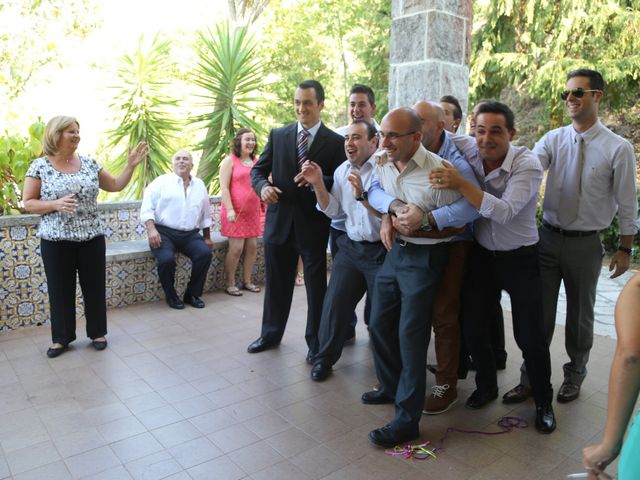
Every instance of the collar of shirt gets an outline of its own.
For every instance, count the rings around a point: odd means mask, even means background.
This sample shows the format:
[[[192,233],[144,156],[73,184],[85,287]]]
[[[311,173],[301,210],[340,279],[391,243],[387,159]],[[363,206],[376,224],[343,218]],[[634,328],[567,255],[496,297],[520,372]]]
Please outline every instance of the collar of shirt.
[[[452,157],[457,150],[457,149],[452,140],[449,133],[445,130],[443,130],[441,137],[442,144],[438,152],[437,152],[439,156],[445,159]]]
[[[595,123],[585,131],[580,133],[575,130],[575,128],[571,128],[571,139],[573,143],[577,143],[577,134],[581,135],[585,142],[585,144],[591,141],[599,133],[603,126],[598,118]]]
[[[182,177],[178,175],[174,172],[170,172],[170,174],[174,177],[174,181],[179,184],[182,185],[184,185],[184,181]],[[190,187],[193,182],[193,178],[190,174],[189,179],[189,185]]]
[[[497,168],[491,171],[488,175],[484,175],[484,165],[482,159],[480,159],[481,169],[483,178],[487,180],[498,177],[501,171],[503,171],[507,173],[511,172],[516,152],[516,150],[511,144],[507,153],[500,167]]]
[[[309,134],[310,134],[310,138],[314,138],[318,131],[320,127],[322,122],[320,121],[312,127],[308,129],[306,129]],[[297,122],[297,134],[298,134],[303,130],[305,130],[303,126],[302,126],[300,122]]]
[[[366,173],[370,171],[375,167],[376,163],[376,158],[377,158],[374,153],[366,162],[365,162],[359,167],[350,167],[352,168],[356,168],[362,173]],[[347,175],[348,177],[348,172]]]

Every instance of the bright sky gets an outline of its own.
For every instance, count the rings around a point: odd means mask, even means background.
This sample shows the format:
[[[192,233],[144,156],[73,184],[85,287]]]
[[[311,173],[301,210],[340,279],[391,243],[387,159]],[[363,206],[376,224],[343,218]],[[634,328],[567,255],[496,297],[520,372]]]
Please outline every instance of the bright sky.
[[[141,33],[150,39],[158,32],[182,31],[186,32],[213,26],[216,21],[226,18],[227,0],[103,0],[99,14],[103,19],[101,27],[80,44],[61,50],[69,67],[62,69],[52,69],[50,83],[33,88],[23,97],[23,105],[28,124],[38,115],[45,121],[56,115],[65,114],[77,117],[81,125],[82,140],[79,151],[85,154],[94,153],[100,137],[104,138],[103,132],[110,127],[108,105],[111,101],[110,94],[104,87],[108,85],[115,70],[114,66],[123,53],[134,51]]]

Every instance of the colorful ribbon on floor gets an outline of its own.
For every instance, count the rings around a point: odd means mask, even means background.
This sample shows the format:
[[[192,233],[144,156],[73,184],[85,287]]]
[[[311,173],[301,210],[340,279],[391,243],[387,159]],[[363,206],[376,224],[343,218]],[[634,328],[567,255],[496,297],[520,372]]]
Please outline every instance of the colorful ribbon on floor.
[[[488,432],[484,431],[463,429],[452,427],[448,427],[444,435],[440,440],[438,447],[430,448],[427,447],[432,444],[428,441],[422,444],[414,445],[397,446],[390,450],[385,451],[385,455],[400,456],[407,459],[428,460],[437,458],[436,454],[444,449],[444,444],[451,432],[455,432],[468,434],[489,435],[499,435],[511,432],[515,429],[523,429],[528,428],[528,422],[523,418],[512,416],[504,416],[496,423],[502,430],[495,432]]]

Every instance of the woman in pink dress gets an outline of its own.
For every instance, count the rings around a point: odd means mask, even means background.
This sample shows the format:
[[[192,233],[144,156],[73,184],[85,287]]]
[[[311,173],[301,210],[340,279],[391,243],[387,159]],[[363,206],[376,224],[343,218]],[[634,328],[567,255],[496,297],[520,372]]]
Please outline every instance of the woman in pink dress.
[[[255,134],[249,129],[241,128],[233,139],[232,153],[220,164],[220,181],[222,200],[220,219],[222,235],[228,237],[228,249],[225,261],[226,283],[226,293],[233,296],[241,296],[242,293],[235,280],[237,267],[241,256],[244,252],[242,289],[252,292],[260,292],[260,288],[252,282],[253,269],[256,259],[257,237],[262,235],[263,227],[261,220],[261,201],[252,189],[249,174],[256,160],[255,154],[257,147]]]

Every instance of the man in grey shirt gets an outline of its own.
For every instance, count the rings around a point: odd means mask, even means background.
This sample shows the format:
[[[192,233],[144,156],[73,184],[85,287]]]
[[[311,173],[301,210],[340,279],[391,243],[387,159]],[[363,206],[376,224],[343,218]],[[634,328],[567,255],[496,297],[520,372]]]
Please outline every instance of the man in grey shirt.
[[[598,108],[604,94],[604,80],[599,72],[580,68],[567,75],[567,88],[561,95],[572,121],[570,125],[550,131],[535,145],[534,150],[548,173],[543,204],[543,224],[540,230],[540,253],[543,288],[543,311],[546,337],[550,345],[553,336],[560,282],[564,282],[567,299],[566,334],[565,344],[569,360],[564,366],[564,379],[557,396],[558,402],[570,402],[577,398],[587,371],[586,367],[593,341],[594,306],[597,283],[602,266],[603,249],[598,232],[610,225],[617,211],[620,228],[620,245],[609,266],[613,272],[611,279],[619,276],[629,268],[633,238],[637,230],[636,218],[638,209],[635,179],[636,175],[634,150],[630,143],[604,126],[598,118]],[[505,403],[523,402],[530,395],[529,380],[523,365],[521,383],[502,397]]]

